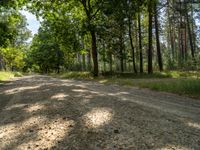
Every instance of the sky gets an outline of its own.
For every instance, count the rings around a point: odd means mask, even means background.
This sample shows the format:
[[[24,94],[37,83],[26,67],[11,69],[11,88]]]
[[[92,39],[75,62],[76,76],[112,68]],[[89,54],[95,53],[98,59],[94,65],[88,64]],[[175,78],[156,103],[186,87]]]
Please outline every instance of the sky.
[[[24,10],[19,11],[25,16],[26,16],[28,25],[27,28],[32,32],[32,36],[33,35],[37,33],[40,26],[40,22],[37,20],[36,16],[29,12]],[[33,39],[31,38],[29,41],[30,41]]]

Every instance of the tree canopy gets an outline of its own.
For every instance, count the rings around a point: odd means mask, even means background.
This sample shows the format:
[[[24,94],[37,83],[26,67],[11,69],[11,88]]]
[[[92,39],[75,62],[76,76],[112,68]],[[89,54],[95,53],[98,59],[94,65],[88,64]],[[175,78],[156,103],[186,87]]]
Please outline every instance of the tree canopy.
[[[155,70],[161,71],[171,69],[199,69],[199,59],[200,55],[199,52],[200,46],[199,39],[200,5],[198,1],[159,0],[137,0],[133,1],[129,0],[73,0],[48,0],[44,1],[38,0],[29,1],[21,0],[16,2],[8,1],[1,1],[0,30],[1,34],[0,41],[0,46],[4,48],[9,47],[21,47],[30,35],[26,27],[26,20],[18,11],[21,6],[29,11],[42,18],[42,23],[37,35],[34,36],[31,45],[28,49],[26,61],[30,69],[34,68],[38,71],[45,72],[74,70],[91,71],[96,77],[101,72],[127,72],[142,73],[146,71],[151,74]]]

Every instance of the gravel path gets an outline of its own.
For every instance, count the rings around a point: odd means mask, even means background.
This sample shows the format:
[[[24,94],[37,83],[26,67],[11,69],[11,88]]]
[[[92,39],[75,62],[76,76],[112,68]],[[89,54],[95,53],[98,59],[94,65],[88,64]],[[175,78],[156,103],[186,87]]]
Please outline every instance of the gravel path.
[[[27,150],[25,149],[38,150],[40,149],[47,150],[117,150],[121,149],[128,150],[143,150],[147,149],[158,150],[200,150],[200,100],[196,100],[162,92],[155,92],[143,89],[128,87],[123,87],[115,85],[104,85],[96,82],[88,81],[67,80],[57,79],[45,76],[36,75],[17,78],[0,86],[0,150]]]

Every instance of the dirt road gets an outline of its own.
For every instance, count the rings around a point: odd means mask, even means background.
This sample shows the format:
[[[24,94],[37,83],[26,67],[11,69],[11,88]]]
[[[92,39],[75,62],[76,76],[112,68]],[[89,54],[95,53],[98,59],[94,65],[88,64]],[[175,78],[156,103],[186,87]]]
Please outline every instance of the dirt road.
[[[44,76],[34,75],[15,79],[9,82],[0,85],[0,150],[24,150],[28,149],[73,150],[114,150],[123,149],[132,150],[137,149],[142,150],[146,149],[161,150],[175,149],[180,150],[185,149],[200,150],[200,100],[191,99],[167,93],[155,92],[149,90],[113,85],[104,85],[96,82],[72,80],[63,80]]]

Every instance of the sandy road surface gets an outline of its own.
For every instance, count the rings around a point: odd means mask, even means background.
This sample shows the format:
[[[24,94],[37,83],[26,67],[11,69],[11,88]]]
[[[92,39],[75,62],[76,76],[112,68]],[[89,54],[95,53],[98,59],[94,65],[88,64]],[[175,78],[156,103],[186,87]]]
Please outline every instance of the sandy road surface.
[[[122,87],[115,85],[105,85],[94,82],[71,80],[67,80],[57,79],[45,76],[29,76],[15,79],[11,81],[0,85],[0,150],[24,150],[28,149],[73,150],[114,150],[123,149],[127,150],[142,149],[165,150],[170,149],[189,149],[200,150],[200,101],[171,94],[138,89],[139,88]]]

